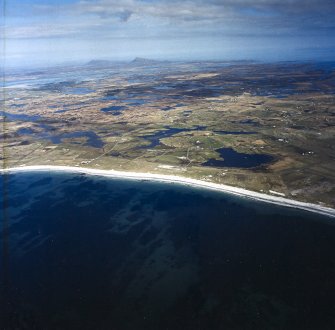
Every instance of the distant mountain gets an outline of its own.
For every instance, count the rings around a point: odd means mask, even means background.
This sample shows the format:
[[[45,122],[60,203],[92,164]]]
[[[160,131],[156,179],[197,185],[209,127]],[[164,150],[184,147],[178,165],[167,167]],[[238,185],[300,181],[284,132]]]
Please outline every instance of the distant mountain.
[[[137,65],[151,65],[163,63],[167,63],[167,61],[162,61],[150,59],[138,57],[137,57],[132,61],[131,60],[130,64]]]
[[[86,65],[91,66],[106,66],[114,64],[114,62],[107,60],[92,60],[87,63],[86,64]]]
[[[163,61],[150,59],[138,57],[135,58],[135,59],[130,62],[117,61],[107,60],[94,59],[90,61],[85,64],[86,66],[97,67],[105,67],[114,65],[129,66],[147,66],[159,64],[164,63],[168,63],[168,61]]]

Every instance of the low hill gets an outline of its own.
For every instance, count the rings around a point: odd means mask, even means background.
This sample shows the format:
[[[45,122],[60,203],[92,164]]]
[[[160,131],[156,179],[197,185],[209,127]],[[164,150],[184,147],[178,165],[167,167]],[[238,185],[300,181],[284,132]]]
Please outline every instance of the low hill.
[[[92,60],[87,63],[86,64],[86,65],[91,66],[105,66],[112,65],[113,63],[112,61],[106,60]]]
[[[150,59],[138,57],[137,57],[132,61],[131,60],[130,64],[137,65],[151,65],[163,63],[167,63],[167,61],[162,61]]]

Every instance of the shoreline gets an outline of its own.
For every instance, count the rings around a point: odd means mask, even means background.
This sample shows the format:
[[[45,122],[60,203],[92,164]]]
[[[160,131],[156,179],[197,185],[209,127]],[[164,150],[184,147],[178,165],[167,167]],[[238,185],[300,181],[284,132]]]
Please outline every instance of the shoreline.
[[[328,207],[321,206],[317,204],[302,202],[282,197],[270,195],[227,185],[209,182],[180,176],[160,174],[147,173],[97,169],[81,167],[67,166],[39,165],[33,165],[31,166],[25,166],[0,169],[0,174],[20,172],[43,172],[47,171],[58,172],[79,173],[88,175],[109,177],[112,178],[119,178],[127,180],[132,180],[139,181],[146,180],[165,183],[173,183],[216,191],[272,204],[298,209],[315,213],[330,217],[335,217],[335,209]]]

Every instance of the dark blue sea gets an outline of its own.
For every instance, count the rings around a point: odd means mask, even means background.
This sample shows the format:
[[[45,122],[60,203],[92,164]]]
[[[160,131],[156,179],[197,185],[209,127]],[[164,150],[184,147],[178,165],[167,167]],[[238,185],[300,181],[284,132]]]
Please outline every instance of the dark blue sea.
[[[260,329],[335,329],[335,219],[214,192],[172,184],[130,181],[57,172],[5,174],[1,179],[2,190],[1,237],[1,254],[0,329],[92,329],[133,330],[169,329],[173,330]]]

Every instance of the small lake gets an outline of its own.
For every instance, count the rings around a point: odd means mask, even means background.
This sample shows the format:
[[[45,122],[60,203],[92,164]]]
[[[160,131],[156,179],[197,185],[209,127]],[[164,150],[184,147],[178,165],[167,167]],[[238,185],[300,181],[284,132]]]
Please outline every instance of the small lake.
[[[65,133],[58,135],[51,135],[45,136],[43,137],[49,139],[52,143],[57,144],[63,143],[63,139],[80,138],[85,138],[88,140],[83,144],[85,145],[96,148],[102,148],[104,145],[104,143],[98,135],[92,131],[77,131],[69,133]]]
[[[84,95],[96,92],[93,89],[85,87],[81,87],[77,81],[73,80],[60,81],[54,80],[56,81],[49,82],[45,84],[41,84],[36,90],[62,93],[70,95]]]
[[[141,136],[139,136],[151,142],[149,143],[151,144],[147,145],[138,147],[138,149],[142,149],[153,148],[159,145],[160,145],[160,139],[170,137],[181,132],[186,132],[193,131],[202,130],[206,129],[206,126],[196,126],[193,128],[183,128],[165,127],[164,130],[158,131],[154,133]]]
[[[256,126],[259,126],[260,125],[259,122],[255,121],[252,119],[246,119],[239,121],[239,123],[244,124]]]
[[[9,106],[16,108],[22,108],[27,104],[21,103],[19,104],[12,104]]]
[[[96,91],[89,88],[83,87],[76,87],[68,88],[70,87],[66,88],[63,91],[64,94],[77,95],[84,95],[88,94],[93,93]]]
[[[334,219],[215,192],[173,184],[141,182],[48,171],[0,175],[2,191],[0,221],[2,232],[0,238],[1,259],[0,270],[0,323],[4,329],[111,329],[122,330],[133,329],[146,330],[169,329],[183,330],[206,329],[335,329],[335,316],[333,302],[335,291],[335,232]]]
[[[250,168],[259,167],[257,166],[265,165],[273,161],[274,157],[270,155],[264,154],[252,154],[240,153],[231,148],[221,148],[216,150],[220,155],[221,159],[210,159],[201,165],[204,165],[202,166],[223,167]]]
[[[146,139],[146,140],[150,142],[150,144],[148,145],[138,147],[138,149],[142,149],[153,148],[159,145],[160,143],[160,139],[170,137],[181,132],[188,131],[188,129],[180,128],[178,128],[166,127],[165,130],[155,132],[155,133],[142,136],[140,136]]]
[[[106,113],[110,113],[115,116],[117,116],[121,114],[123,112],[120,110],[124,110],[128,108],[124,106],[110,106],[108,107],[101,108],[101,111]]]
[[[41,119],[41,116],[37,115],[29,115],[22,113],[18,114],[14,114],[6,112],[2,112],[2,113],[5,117],[7,121],[24,121],[33,122],[37,121]]]
[[[83,145],[92,147],[97,148],[101,148],[104,146],[104,142],[101,139],[95,132],[91,131],[77,131],[66,133],[58,134],[54,134],[54,130],[52,126],[40,122],[39,127],[43,129],[43,132],[38,132],[30,128],[21,128],[16,132],[21,135],[29,135],[36,139],[43,139],[48,140],[54,144],[59,144],[64,142],[63,139],[86,138],[86,140]],[[81,144],[78,142],[70,141],[67,143]]]
[[[137,97],[130,98],[126,98],[132,95],[128,95],[127,97],[123,97],[116,95],[108,95],[108,94],[98,100],[103,101],[117,101],[120,103],[125,104],[128,106],[138,106],[146,104],[154,101],[154,99],[146,98],[135,98]]]

